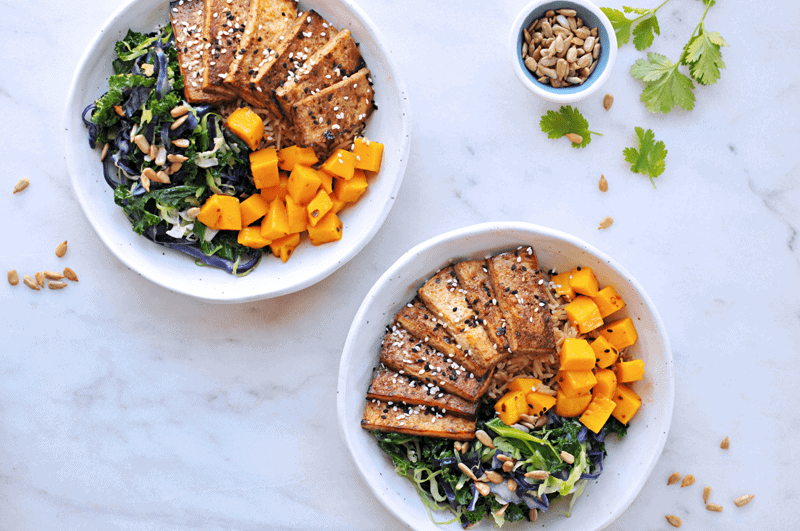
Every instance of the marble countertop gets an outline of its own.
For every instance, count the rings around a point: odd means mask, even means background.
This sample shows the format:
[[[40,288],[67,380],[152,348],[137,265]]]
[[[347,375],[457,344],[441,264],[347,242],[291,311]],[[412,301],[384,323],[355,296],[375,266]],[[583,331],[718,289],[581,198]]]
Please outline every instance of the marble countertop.
[[[727,67],[716,85],[696,87],[696,109],[651,115],[638,100],[643,86],[627,72],[644,53],[625,45],[605,90],[577,105],[598,135],[586,149],[571,149],[566,140],[550,140],[538,129],[540,115],[559,106],[538,100],[516,81],[506,54],[508,28],[525,2],[360,0],[359,5],[381,27],[408,89],[414,122],[411,152],[403,187],[383,227],[359,255],[323,282],[290,296],[239,305],[211,305],[163,290],[122,265],[98,239],[72,193],[63,158],[61,120],[68,86],[83,49],[120,2],[0,2],[0,112],[7,126],[0,149],[3,166],[0,218],[7,228],[0,251],[1,268],[26,274],[70,265],[81,279],[62,291],[35,292],[23,286],[0,285],[0,530],[98,529],[119,530],[403,529],[403,525],[379,504],[357,474],[340,438],[335,408],[338,361],[352,317],[374,281],[408,248],[442,232],[484,221],[511,220],[533,222],[576,235],[610,255],[637,278],[658,307],[674,348],[676,391],[672,427],[662,457],[638,498],[610,530],[669,530],[664,514],[681,516],[684,529],[788,529],[797,527],[799,453],[793,447],[800,425],[796,366],[800,358],[800,152],[797,148],[800,80],[787,32],[771,18],[795,12],[793,2],[718,2],[705,21],[731,45],[722,52]],[[674,59],[703,13],[701,1],[673,0],[660,11],[661,33],[651,49]],[[621,151],[635,142],[634,126],[650,127],[669,149],[665,171],[653,187],[647,177],[631,173]],[[666,486],[667,476],[676,471],[698,478],[693,487]],[[706,512],[700,494],[708,484],[723,513]],[[32,184],[23,193],[11,195],[14,184],[24,175]],[[731,500],[749,492],[756,497],[741,510]],[[69,254],[60,262],[52,252],[66,238]],[[605,112],[601,102],[605,92],[615,95],[614,107]],[[601,194],[597,185],[601,173],[609,180],[609,192]],[[599,220],[610,215],[615,223],[598,231]],[[728,452],[718,447],[726,435],[732,441]]]

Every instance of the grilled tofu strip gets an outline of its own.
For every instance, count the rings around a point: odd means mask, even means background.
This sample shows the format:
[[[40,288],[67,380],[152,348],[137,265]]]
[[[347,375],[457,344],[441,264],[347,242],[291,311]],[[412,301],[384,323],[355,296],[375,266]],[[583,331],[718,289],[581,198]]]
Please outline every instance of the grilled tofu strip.
[[[546,304],[547,298],[543,286],[543,279],[535,253],[531,247],[525,248],[520,247],[516,250],[496,255],[488,259],[489,275],[495,295],[506,322],[506,337],[512,352],[517,353],[535,355],[545,355],[555,352],[555,341],[549,308]]]
[[[484,371],[494,367],[502,354],[496,350],[494,345],[489,339],[485,330],[479,321],[477,315],[468,302],[463,291],[460,287],[453,267],[449,266],[441,270],[423,285],[418,291],[419,297],[444,325],[457,341],[463,351],[468,352],[474,363]]]
[[[462,351],[460,346],[456,340],[446,329],[443,323],[437,319],[434,313],[417,298],[404,307],[395,315],[395,320],[413,336],[449,357],[477,376],[483,376],[488,369],[478,366],[467,352]]]
[[[366,430],[376,430],[465,441],[473,439],[475,435],[476,421],[441,413],[432,408],[426,408],[425,406],[393,405],[374,399],[369,399],[366,405],[361,425]]]
[[[466,292],[465,294],[472,308],[481,320],[489,338],[495,345],[501,359],[508,353],[509,346],[505,336],[505,323],[502,311],[498,305],[489,277],[487,264],[486,260],[471,260],[457,263],[453,266],[461,288]]]
[[[432,383],[426,384],[389,369],[384,366],[379,366],[373,372],[373,378],[367,393],[367,398],[380,400],[384,402],[395,403],[399,402],[409,405],[420,405],[435,408],[445,414],[471,419],[476,419],[478,402],[470,402],[459,397],[442,391],[434,392]]]
[[[476,401],[488,388],[491,372],[480,377],[461,369],[459,364],[419,340],[414,338],[404,329],[397,327],[386,333],[381,349],[380,360],[385,366],[397,372],[403,371],[403,373],[417,379],[425,384],[433,383],[432,392],[445,391],[470,401]]]
[[[214,87],[203,89],[203,57],[207,52],[202,35],[205,21],[204,6],[204,0],[173,0],[170,4],[170,19],[175,37],[180,69],[184,82],[184,96],[187,101],[194,104],[218,104],[232,100],[231,95]]]
[[[230,3],[226,0],[204,0],[204,10],[205,20],[203,32],[203,37],[209,45],[207,52],[203,56],[203,88],[216,87],[221,91],[236,96],[231,90],[223,87],[223,81],[228,75],[229,68],[237,52],[240,48],[242,37],[248,29],[252,30],[247,26],[251,0],[238,0]]]
[[[283,86],[279,87],[275,90],[275,98],[284,116],[290,117],[292,105],[309,95],[329,86],[361,69],[364,65],[363,59],[349,30],[345,29],[340,31],[326,44],[311,55],[308,59]]]
[[[297,4],[295,0],[251,0],[251,5],[248,17],[247,29],[242,36],[239,47],[229,68],[228,75],[224,81],[225,86],[243,97],[249,93],[249,84],[251,79],[262,65],[271,60],[269,44],[279,37],[297,20]]]

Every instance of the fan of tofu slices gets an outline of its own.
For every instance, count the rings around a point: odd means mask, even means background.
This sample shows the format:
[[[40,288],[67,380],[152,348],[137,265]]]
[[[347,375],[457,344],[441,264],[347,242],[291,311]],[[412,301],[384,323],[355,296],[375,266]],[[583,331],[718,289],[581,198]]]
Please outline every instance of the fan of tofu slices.
[[[257,110],[263,110],[275,121],[285,144],[312,148],[323,161],[333,150],[354,138],[365,127],[365,122],[375,107],[370,73],[349,30],[338,30],[312,9],[302,13],[294,0],[175,0],[170,3],[170,15],[178,50],[181,70],[185,83],[185,98],[189,103],[219,105],[243,101]]]
[[[555,339],[549,309],[541,304],[547,297],[543,285],[543,277],[533,248],[521,248],[484,259],[464,261],[441,269],[419,289],[416,297],[397,313],[383,340],[379,366],[375,368],[367,394],[367,403],[361,424],[364,429],[396,432],[461,440],[474,439],[479,401],[488,388],[496,365],[508,355],[546,356],[555,353]]]

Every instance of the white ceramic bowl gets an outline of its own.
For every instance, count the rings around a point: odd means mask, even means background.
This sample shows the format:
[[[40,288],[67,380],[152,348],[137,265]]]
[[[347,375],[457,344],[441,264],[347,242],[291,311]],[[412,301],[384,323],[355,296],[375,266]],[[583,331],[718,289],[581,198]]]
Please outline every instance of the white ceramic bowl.
[[[100,30],[82,57],[70,88],[64,120],[67,165],[74,193],[99,237],[122,262],[141,275],[170,290],[213,302],[241,302],[268,298],[295,292],[322,280],[351,259],[370,241],[389,213],[402,181],[408,157],[411,127],[410,108],[405,87],[394,64],[391,53],[384,45],[382,34],[359,7],[349,0],[301,0],[301,9],[313,8],[337,27],[351,31],[370,70],[375,89],[375,101],[379,108],[370,118],[365,135],[385,145],[382,168],[360,201],[342,212],[343,238],[338,242],[315,247],[306,238],[289,261],[285,264],[275,257],[265,256],[252,274],[239,278],[215,268],[196,266],[193,259],[181,253],[158,245],[134,233],[122,210],[114,204],[113,191],[104,181],[98,150],[90,150],[88,143],[88,132],[81,120],[82,109],[107,91],[116,41],[122,38],[129,28],[146,33],[169,23],[168,0],[130,0],[118,9]]]
[[[618,45],[614,28],[606,15],[594,4],[588,0],[534,0],[522,9],[512,25],[509,40],[509,51],[513,70],[525,87],[535,94],[549,101],[563,104],[576,102],[584,99],[597,92],[611,75],[617,57]],[[597,66],[585,82],[580,85],[557,88],[539,83],[536,76],[527,69],[521,54],[524,40],[523,29],[529,27],[533,22],[542,17],[547,10],[574,9],[583,20],[587,27],[598,27],[598,37],[601,44],[601,52]]]
[[[414,529],[442,530],[430,518],[411,482],[395,473],[391,461],[379,448],[371,434],[360,427],[372,368],[378,364],[380,346],[385,330],[401,307],[413,298],[418,287],[442,267],[463,259],[480,258],[521,245],[534,247],[542,267],[563,271],[578,265],[592,267],[602,285],[612,284],[628,304],[619,314],[633,318],[640,337],[632,348],[633,356],[646,362],[645,380],[636,383],[634,389],[643,398],[643,405],[631,424],[627,436],[619,442],[614,436],[607,439],[608,455],[602,475],[595,481],[591,481],[575,506],[570,519],[561,515],[556,504],[534,524],[550,531],[584,531],[602,529],[623,513],[641,490],[661,454],[671,423],[674,390],[673,361],[666,332],[654,306],[640,285],[619,265],[607,255],[572,236],[528,223],[502,222],[475,225],[447,233],[420,244],[409,251],[384,273],[367,295],[353,321],[341,358],[338,386],[338,412],[341,432],[352,458],[364,479],[380,502],[398,518]],[[507,524],[510,529],[533,529],[533,523]],[[449,511],[435,516],[437,521],[448,521]],[[492,524],[485,518],[480,529],[493,529]],[[456,522],[444,529],[462,529]]]

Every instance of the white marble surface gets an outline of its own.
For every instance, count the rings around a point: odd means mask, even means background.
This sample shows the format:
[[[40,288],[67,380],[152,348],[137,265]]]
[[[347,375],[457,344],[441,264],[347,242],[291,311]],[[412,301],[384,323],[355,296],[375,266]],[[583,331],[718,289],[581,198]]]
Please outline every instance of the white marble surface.
[[[411,157],[397,204],[374,240],[352,261],[319,285],[279,299],[239,305],[210,305],[164,291],[124,267],[99,241],[72,194],[64,165],[60,126],[68,84],[83,49],[118,2],[35,0],[0,4],[0,114],[4,119],[0,214],[6,228],[0,250],[1,268],[26,274],[70,265],[81,280],[58,292],[0,285],[0,530],[100,529],[113,530],[399,529],[404,526],[379,505],[356,472],[341,442],[335,412],[337,363],[351,319],[374,280],[410,246],[447,230],[489,220],[520,220],[542,224],[576,235],[613,256],[639,280],[659,308],[669,334],[675,359],[676,395],[672,429],[662,457],[640,496],[611,530],[667,530],[664,514],[680,515],[686,529],[791,529],[800,526],[796,435],[800,429],[796,384],[800,337],[800,152],[797,148],[800,80],[785,27],[765,22],[768,12],[756,2],[718,2],[706,22],[731,44],[723,53],[727,66],[718,85],[698,88],[696,110],[651,116],[637,99],[642,87],[627,71],[641,53],[624,46],[606,90],[617,98],[610,112],[602,110],[602,93],[577,105],[600,136],[582,151],[546,137],[537,127],[540,115],[557,107],[534,98],[514,78],[506,56],[507,29],[524,2],[361,0],[361,7],[382,29],[408,87],[415,121]],[[651,128],[668,147],[667,168],[654,189],[646,177],[630,173],[620,152],[633,143],[633,126]],[[700,1],[673,0],[660,12],[662,34],[651,49],[675,59],[703,11]],[[704,510],[700,494],[706,484],[725,509],[721,515]],[[675,470],[698,478],[693,487],[666,486],[666,478]],[[768,10],[781,20],[795,11],[793,2],[782,0]],[[757,495],[752,504],[737,510],[732,499],[747,492]],[[14,183],[26,175],[32,186],[12,197]],[[70,252],[59,261],[52,251],[67,238]],[[616,222],[609,230],[597,231],[599,221],[610,214]],[[611,188],[603,195],[596,187],[602,172]],[[730,436],[731,450],[718,449],[724,436]]]

